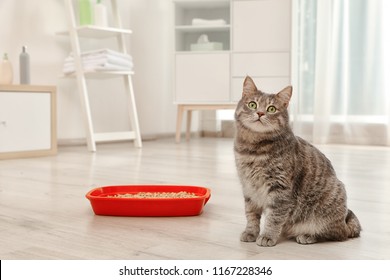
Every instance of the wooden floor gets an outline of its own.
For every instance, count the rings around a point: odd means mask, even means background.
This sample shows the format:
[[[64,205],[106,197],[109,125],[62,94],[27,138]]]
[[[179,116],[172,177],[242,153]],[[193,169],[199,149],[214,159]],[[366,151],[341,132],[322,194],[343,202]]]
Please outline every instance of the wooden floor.
[[[343,242],[331,242],[309,245],[300,245],[290,240],[286,240],[270,248],[262,248],[253,243],[243,243],[238,240],[245,225],[244,211],[240,185],[235,170],[232,139],[198,138],[188,143],[174,144],[174,138],[145,142],[143,149],[136,149],[129,143],[98,145],[98,153],[89,153],[85,146],[60,147],[58,155],[54,157],[0,161],[0,259],[294,259],[390,259],[390,148],[343,146],[320,146],[321,150],[331,159],[339,176],[346,184],[349,197],[349,206],[359,218],[364,229],[360,238]],[[118,184],[178,184],[208,186],[212,191],[212,196],[200,216],[188,217],[148,218],[95,216],[85,195],[92,187]]]

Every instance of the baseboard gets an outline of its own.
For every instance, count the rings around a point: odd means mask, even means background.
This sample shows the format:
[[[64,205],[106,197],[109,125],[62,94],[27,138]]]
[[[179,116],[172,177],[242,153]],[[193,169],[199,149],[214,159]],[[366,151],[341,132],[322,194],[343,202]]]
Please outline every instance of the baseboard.
[[[171,138],[173,142],[174,140],[175,142],[175,133],[159,133],[157,134],[143,134],[142,133],[141,138],[143,142],[149,141],[153,141],[161,139],[167,139]],[[85,138],[70,138],[66,139],[58,139],[57,142],[58,146],[80,146],[87,145],[87,142]],[[203,136],[201,132],[192,132],[190,136],[192,137],[190,138],[200,137],[212,137],[210,136]],[[126,140],[122,141],[112,141],[111,144],[112,143],[129,142],[131,140]],[[185,139],[185,133],[182,133],[182,139]],[[106,143],[110,143],[110,142],[104,142]]]
[[[79,146],[86,145],[87,143],[85,138],[69,138],[65,139],[58,139],[57,142],[58,146]]]

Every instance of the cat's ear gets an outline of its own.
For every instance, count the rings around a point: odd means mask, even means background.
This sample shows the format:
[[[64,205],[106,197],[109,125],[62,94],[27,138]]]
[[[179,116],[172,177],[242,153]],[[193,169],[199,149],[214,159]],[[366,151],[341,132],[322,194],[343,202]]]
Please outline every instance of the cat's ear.
[[[244,96],[246,94],[256,93],[257,92],[257,88],[254,82],[251,77],[247,76],[246,77],[243,84],[243,91],[242,95]]]
[[[282,102],[285,108],[287,108],[292,95],[292,86],[288,86],[282,90],[278,93],[277,93],[276,97]]]

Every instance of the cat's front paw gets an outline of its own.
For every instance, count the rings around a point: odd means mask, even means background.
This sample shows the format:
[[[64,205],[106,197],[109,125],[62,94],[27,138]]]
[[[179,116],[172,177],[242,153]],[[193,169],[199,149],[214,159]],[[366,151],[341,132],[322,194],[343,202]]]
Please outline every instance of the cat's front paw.
[[[257,238],[256,243],[258,245],[264,247],[270,247],[275,246],[277,242],[277,238],[272,238],[265,236],[261,235]]]
[[[296,238],[296,242],[300,244],[306,245],[307,244],[312,244],[317,242],[317,240],[314,236],[306,234],[302,234],[304,235],[298,235]]]
[[[255,242],[258,236],[258,233],[256,233],[248,231],[243,231],[245,232],[242,232],[240,239],[243,242]]]

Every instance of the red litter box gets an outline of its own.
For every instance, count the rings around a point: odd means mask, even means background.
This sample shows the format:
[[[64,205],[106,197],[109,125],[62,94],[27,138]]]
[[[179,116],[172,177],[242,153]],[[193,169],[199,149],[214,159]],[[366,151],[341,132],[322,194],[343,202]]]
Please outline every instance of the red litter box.
[[[96,215],[121,216],[193,216],[201,214],[204,206],[209,199],[211,194],[210,189],[204,187],[196,186],[157,185],[124,185],[120,186],[106,186],[93,189],[86,194],[87,199],[89,199],[93,210]],[[162,193],[162,192],[171,193],[177,193],[181,192],[194,193],[196,197],[182,197],[168,198],[164,197],[152,198],[116,197],[116,195],[132,194],[136,194],[141,192]]]

